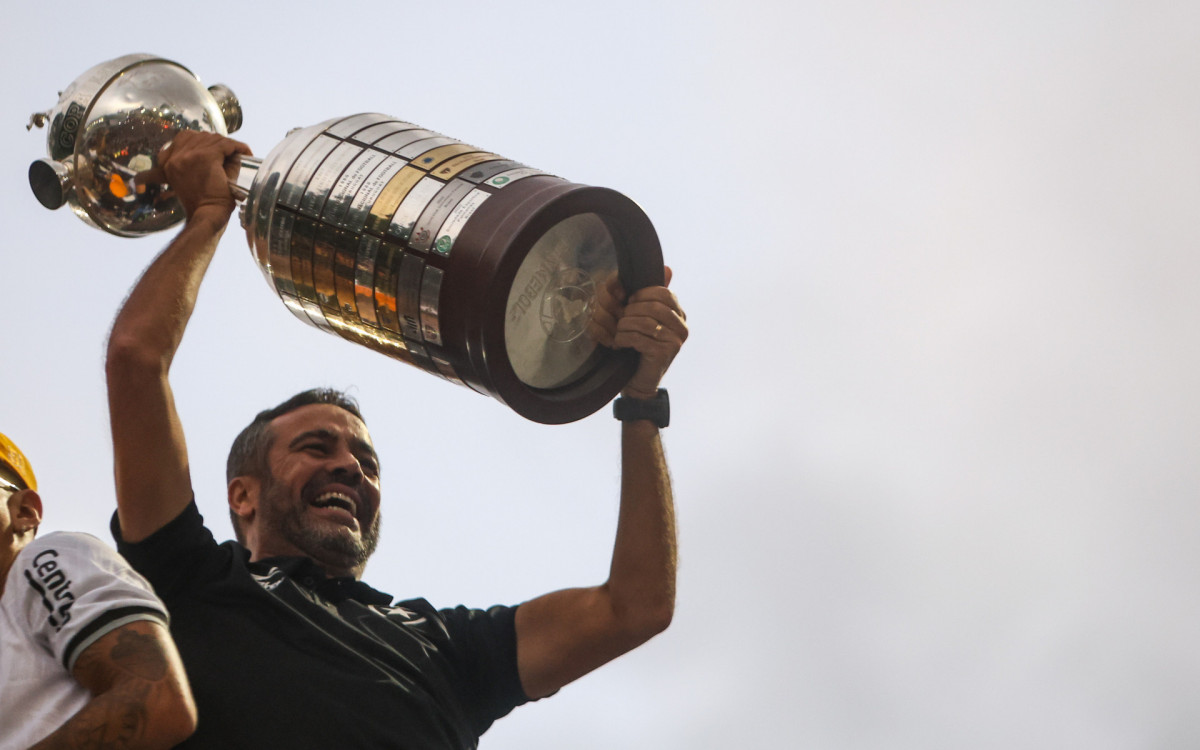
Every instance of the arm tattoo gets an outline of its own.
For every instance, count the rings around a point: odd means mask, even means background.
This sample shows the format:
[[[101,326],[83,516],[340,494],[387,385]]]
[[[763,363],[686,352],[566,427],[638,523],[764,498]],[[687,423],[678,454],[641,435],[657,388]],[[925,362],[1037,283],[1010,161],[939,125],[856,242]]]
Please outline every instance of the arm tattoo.
[[[99,700],[95,700],[75,715],[56,732],[35,746],[35,750],[127,750],[135,745],[143,736],[147,721],[147,714],[144,700],[151,687],[143,685],[126,693],[138,692],[141,700],[128,700],[133,695],[115,696],[107,694]],[[117,700],[105,700],[110,697]]]
[[[112,634],[117,641],[104,651],[99,641],[81,654],[75,668],[75,677],[95,694],[93,700],[68,720],[56,731],[35,746],[32,750],[123,750],[140,745],[144,741],[149,719],[148,707],[153,693],[164,688],[163,682],[170,672],[166,654],[146,623],[133,623]]]
[[[146,711],[144,702],[138,702],[111,706],[109,710],[94,716],[84,716],[82,712],[71,723],[69,737],[64,747],[74,750],[128,750],[143,734],[146,723]],[[148,693],[148,686],[140,692]]]
[[[120,669],[139,679],[155,682],[161,680],[167,675],[168,665],[161,648],[153,636],[127,629],[120,631],[118,642],[110,652],[112,663]]]

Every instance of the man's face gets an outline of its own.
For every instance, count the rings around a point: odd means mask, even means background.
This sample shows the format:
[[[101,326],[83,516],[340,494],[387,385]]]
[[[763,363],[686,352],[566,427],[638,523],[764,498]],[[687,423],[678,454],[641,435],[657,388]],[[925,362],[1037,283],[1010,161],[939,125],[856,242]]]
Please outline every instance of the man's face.
[[[19,476],[7,467],[0,464],[0,593],[4,591],[5,579],[16,555],[33,537],[28,531],[36,532],[41,512],[40,500],[35,493],[25,490],[18,485]]]
[[[9,535],[12,518],[12,511],[9,507],[16,492],[18,491],[15,485],[6,483],[4,474],[0,471],[0,533],[6,541]]]
[[[22,490],[19,476],[7,465],[0,463],[0,532],[8,536],[16,510],[16,504],[15,495]]]
[[[0,594],[4,590],[8,572],[12,564],[18,549],[12,525],[13,512],[11,507],[16,490],[12,489],[0,481],[0,577]],[[4,474],[0,473],[1,481]]]
[[[362,421],[342,408],[327,404],[307,405],[277,418],[269,424],[273,439],[268,454],[269,475],[263,485],[257,512],[257,558],[275,555],[304,555],[318,562],[330,575],[360,575],[378,540],[381,519],[378,463],[368,431]]]

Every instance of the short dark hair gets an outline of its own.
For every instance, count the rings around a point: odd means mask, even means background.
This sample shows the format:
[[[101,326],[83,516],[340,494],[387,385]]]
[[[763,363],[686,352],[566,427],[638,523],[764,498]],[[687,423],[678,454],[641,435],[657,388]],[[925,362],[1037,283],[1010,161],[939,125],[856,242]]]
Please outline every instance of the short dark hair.
[[[365,423],[357,402],[354,398],[343,392],[332,388],[314,388],[299,393],[273,408],[259,412],[234,440],[227,459],[226,474],[227,484],[238,476],[252,476],[264,481],[269,478],[268,454],[274,438],[269,425],[274,419],[308,405],[329,404],[344,409]],[[230,508],[230,516],[238,543],[245,543],[237,514]]]

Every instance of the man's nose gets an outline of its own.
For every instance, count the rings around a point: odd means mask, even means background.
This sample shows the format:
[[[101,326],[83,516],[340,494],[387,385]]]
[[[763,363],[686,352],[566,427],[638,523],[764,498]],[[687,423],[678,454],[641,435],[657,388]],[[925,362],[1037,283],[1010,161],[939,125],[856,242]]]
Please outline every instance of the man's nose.
[[[341,480],[351,478],[355,484],[363,479],[365,474],[357,457],[346,447],[335,452],[331,458],[333,464],[332,469],[333,475]]]

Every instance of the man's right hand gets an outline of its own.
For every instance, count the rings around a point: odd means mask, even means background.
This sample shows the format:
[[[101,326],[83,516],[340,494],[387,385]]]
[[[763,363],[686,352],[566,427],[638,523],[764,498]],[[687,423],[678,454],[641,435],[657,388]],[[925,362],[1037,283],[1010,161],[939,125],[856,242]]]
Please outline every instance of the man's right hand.
[[[201,219],[214,222],[217,227],[224,227],[236,205],[228,184],[237,178],[240,167],[239,155],[252,156],[251,149],[244,143],[213,133],[184,130],[179,132],[171,143],[160,151],[157,164],[172,191],[181,200],[189,222]]]

